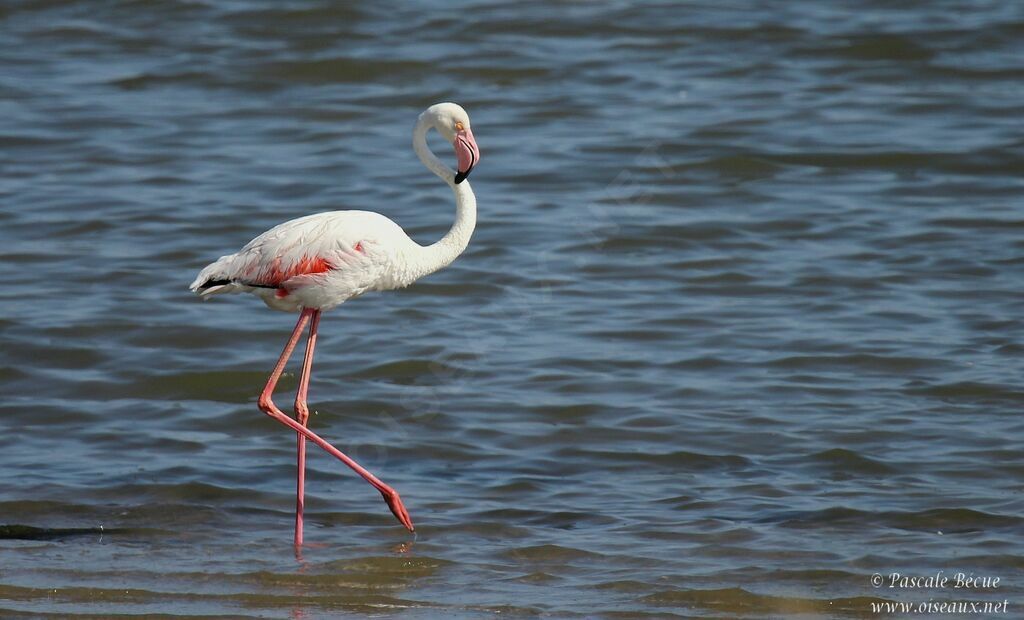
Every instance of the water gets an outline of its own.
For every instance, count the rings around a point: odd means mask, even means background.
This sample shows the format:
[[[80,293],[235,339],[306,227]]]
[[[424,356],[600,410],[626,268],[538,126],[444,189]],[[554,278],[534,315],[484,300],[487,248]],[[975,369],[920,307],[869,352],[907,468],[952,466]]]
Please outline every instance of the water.
[[[748,3],[370,4],[339,8],[329,2],[15,0],[0,7],[0,255],[4,269],[0,329],[0,529],[0,616],[147,615],[316,618],[352,614],[419,617],[877,617],[877,602],[1008,601],[1008,618],[1024,606],[1022,346],[1024,7],[1012,2]],[[409,138],[418,111],[442,99],[466,105],[484,157],[473,177],[481,223],[465,256],[409,290],[360,298],[325,317],[311,391],[312,427],[399,489],[419,529],[413,538],[396,523],[375,491],[320,451],[311,451],[306,544],[297,558],[291,545],[295,437],[257,410],[254,401],[294,321],[248,297],[201,303],[185,289],[199,268],[282,220],[326,209],[359,208],[383,211],[424,244],[441,237],[453,218],[451,194],[414,159]],[[988,589],[871,586],[872,574],[926,576],[938,571],[1001,579]]]

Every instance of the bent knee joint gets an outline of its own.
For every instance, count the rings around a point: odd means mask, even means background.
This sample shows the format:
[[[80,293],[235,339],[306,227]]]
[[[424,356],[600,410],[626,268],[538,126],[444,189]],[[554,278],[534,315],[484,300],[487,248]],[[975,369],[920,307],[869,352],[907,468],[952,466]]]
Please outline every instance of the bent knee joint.
[[[269,395],[265,396],[261,396],[258,400],[258,406],[261,411],[268,414],[272,414],[276,411],[276,407],[273,402]]]

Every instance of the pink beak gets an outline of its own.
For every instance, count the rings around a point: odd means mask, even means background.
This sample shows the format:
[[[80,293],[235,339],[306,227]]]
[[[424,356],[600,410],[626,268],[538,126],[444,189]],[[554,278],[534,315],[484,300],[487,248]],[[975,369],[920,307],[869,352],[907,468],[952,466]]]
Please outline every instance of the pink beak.
[[[457,174],[455,175],[454,182],[458,184],[465,180],[480,159],[480,150],[470,129],[466,128],[457,132],[453,144],[457,158],[458,164]]]

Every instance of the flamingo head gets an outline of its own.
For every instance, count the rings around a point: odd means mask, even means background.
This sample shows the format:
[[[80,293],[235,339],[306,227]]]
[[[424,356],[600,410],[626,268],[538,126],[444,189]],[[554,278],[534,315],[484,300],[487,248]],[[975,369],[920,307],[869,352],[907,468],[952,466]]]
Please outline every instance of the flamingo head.
[[[472,132],[468,115],[462,107],[454,103],[439,103],[428,108],[426,112],[432,119],[433,125],[443,137],[453,145],[457,160],[457,169],[454,181],[457,185],[467,178],[480,159],[480,152]]]

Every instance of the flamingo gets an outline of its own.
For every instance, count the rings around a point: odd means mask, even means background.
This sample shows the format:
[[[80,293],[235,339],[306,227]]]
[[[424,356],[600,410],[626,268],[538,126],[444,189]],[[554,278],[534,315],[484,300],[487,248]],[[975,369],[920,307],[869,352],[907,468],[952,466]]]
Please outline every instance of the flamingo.
[[[284,222],[259,235],[234,254],[224,256],[202,270],[189,288],[203,298],[222,293],[253,293],[273,310],[299,313],[298,320],[257,402],[260,410],[297,433],[297,463],[295,545],[302,545],[306,446],[307,439],[344,463],[380,492],[393,514],[410,531],[414,531],[413,523],[398,493],[337,448],[307,428],[309,413],[307,399],[313,357],[321,313],[369,291],[381,291],[406,287],[420,278],[448,266],[465,250],[476,225],[476,198],[466,179],[481,157],[466,110],[454,103],[437,103],[420,114],[413,132],[413,147],[421,162],[453,189],[456,205],[455,221],[448,232],[437,242],[425,247],[416,243],[393,220],[374,212],[355,210],[318,213]],[[284,414],[272,400],[273,391],[307,324],[309,328],[303,362],[294,404],[295,420]],[[454,146],[458,170],[449,169],[428,147],[425,136],[432,127]]]

